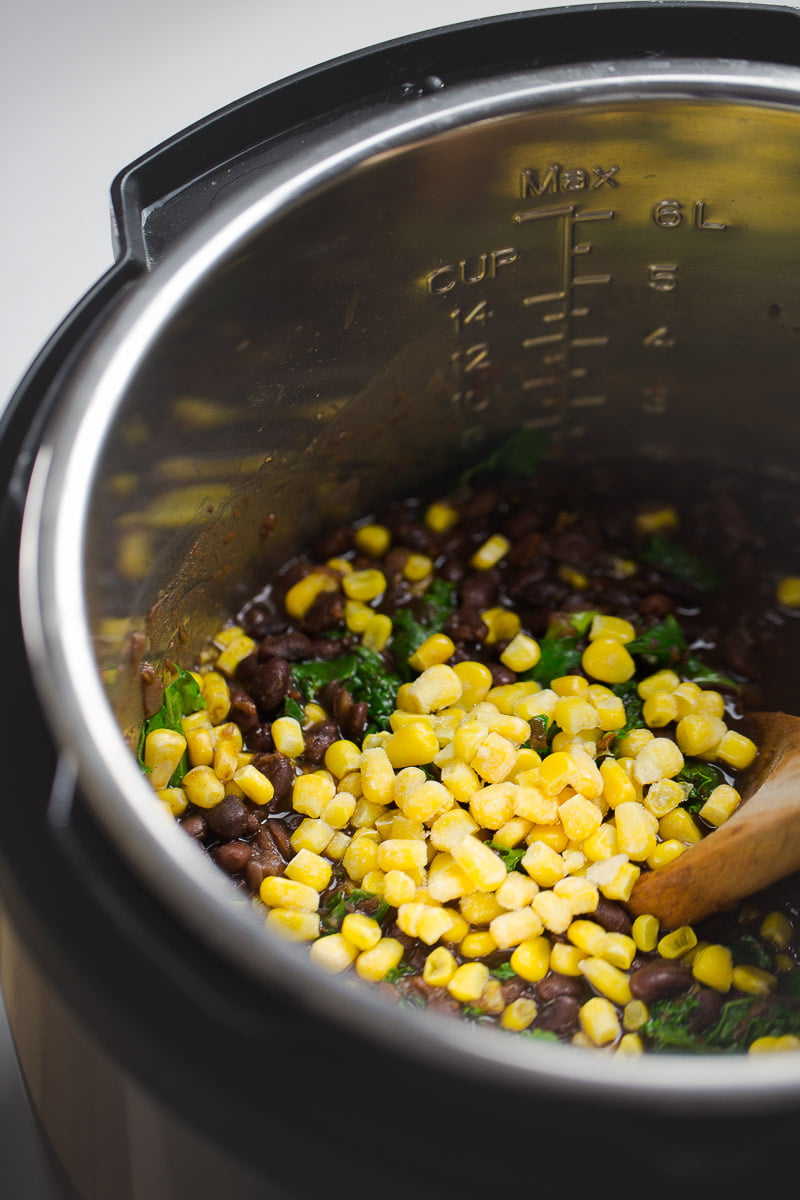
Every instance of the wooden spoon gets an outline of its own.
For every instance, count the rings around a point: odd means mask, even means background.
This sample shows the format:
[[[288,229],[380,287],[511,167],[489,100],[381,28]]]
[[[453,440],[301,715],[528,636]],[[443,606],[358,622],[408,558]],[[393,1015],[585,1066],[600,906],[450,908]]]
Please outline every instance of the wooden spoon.
[[[665,866],[640,875],[627,906],[633,914],[653,913],[666,929],[691,924],[800,869],[800,718],[780,712],[750,714],[760,752],[748,773],[741,804],[728,821]]]

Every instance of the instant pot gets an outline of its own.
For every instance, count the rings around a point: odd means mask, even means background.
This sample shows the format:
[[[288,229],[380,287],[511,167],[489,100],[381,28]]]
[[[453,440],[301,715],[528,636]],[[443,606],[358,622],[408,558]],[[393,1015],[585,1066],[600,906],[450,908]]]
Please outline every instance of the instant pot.
[[[798,1055],[624,1058],[510,1036],[395,1006],[372,990],[313,970],[300,949],[270,936],[243,897],[161,810],[135,761],[142,661],[191,665],[208,635],[314,534],[418,489],[434,487],[517,428],[542,430],[567,473],[606,453],[674,464],[684,475],[739,464],[759,479],[798,477],[800,434],[796,394],[800,341],[800,20],[788,8],[648,3],[522,13],[438,30],[353,54],[251,95],[186,130],[121,172],[112,187],[117,263],[76,306],[23,379],[0,429],[6,656],[4,723],[7,782],[0,826],[3,991],[23,1073],[43,1135],[67,1189],[82,1200],[195,1200],[377,1195],[421,1200],[620,1186],[693,1195],[777,1177],[791,1162],[800,1098]]]

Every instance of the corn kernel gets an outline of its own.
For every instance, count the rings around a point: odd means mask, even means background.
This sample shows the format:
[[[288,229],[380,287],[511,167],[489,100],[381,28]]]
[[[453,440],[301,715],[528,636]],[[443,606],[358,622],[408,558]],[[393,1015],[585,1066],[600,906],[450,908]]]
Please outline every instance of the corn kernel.
[[[523,672],[531,669],[539,662],[541,655],[539,643],[531,637],[520,632],[515,635],[500,655],[500,661],[510,669],[516,672]]]
[[[725,714],[725,700],[721,693],[715,690],[703,689],[698,697],[695,711],[707,715],[719,718],[723,718]]]
[[[671,693],[677,705],[677,715],[679,720],[696,711],[702,693],[700,687],[692,681],[684,681]]]
[[[701,808],[698,814],[703,820],[716,827],[727,821],[741,802],[741,796],[738,790],[726,784],[722,784],[714,788]]]
[[[537,1015],[538,1009],[534,1000],[524,997],[518,997],[505,1008],[500,1018],[501,1027],[513,1032],[522,1032],[530,1026]]]
[[[564,877],[566,870],[561,855],[544,842],[536,841],[529,845],[521,861],[521,866],[536,883],[541,887],[549,888],[558,880]]]
[[[167,809],[173,816],[178,817],[183,814],[188,806],[188,800],[185,791],[180,787],[169,787],[160,789],[159,788],[157,793]]]
[[[514,970],[520,977],[528,982],[538,982],[546,976],[550,968],[551,943],[546,936],[538,936],[520,943],[512,953],[510,959],[510,964]]]
[[[748,1054],[755,1054],[769,1052],[800,1049],[800,1038],[790,1035],[784,1035],[780,1037],[764,1036],[756,1039],[750,1046],[748,1050]]]
[[[349,631],[358,634],[363,634],[372,618],[375,614],[373,609],[361,601],[355,600],[347,600],[345,604],[345,623]]]
[[[730,990],[733,980],[733,962],[731,952],[727,947],[720,945],[707,945],[697,951],[691,965],[694,977],[700,983],[724,993]]]
[[[343,791],[338,791],[333,796],[324,806],[318,815],[325,822],[335,830],[343,829],[349,822],[356,808],[356,797]]]
[[[630,680],[635,672],[635,662],[622,642],[609,638],[599,638],[590,642],[582,656],[582,666],[588,675],[605,683],[621,683]]]
[[[693,929],[689,926],[681,926],[660,938],[657,944],[658,953],[663,957],[669,959],[677,959],[697,945],[697,938]]]
[[[545,688],[525,695],[515,703],[515,715],[529,721],[541,716],[552,717],[556,703],[559,695],[551,688]]]
[[[460,808],[454,808],[437,817],[431,826],[430,833],[430,842],[435,849],[448,851],[469,834],[476,832],[478,826],[469,813]]]
[[[387,583],[385,575],[378,568],[367,568],[362,570],[355,570],[345,575],[341,581],[341,586],[347,598],[363,602],[375,600],[382,596],[386,589]]]
[[[382,842],[378,847],[377,865],[386,872],[393,870],[405,871],[413,877],[424,871],[427,864],[427,852],[425,842],[412,838],[389,838]]]
[[[432,763],[439,750],[439,742],[433,729],[419,722],[412,722],[390,734],[384,745],[384,750],[390,764],[395,770]]]
[[[659,819],[659,834],[664,841],[675,839],[687,845],[693,844],[701,840],[703,835],[701,830],[690,813],[682,808],[677,808]]]
[[[558,819],[558,801],[556,795],[545,794],[537,787],[518,783],[513,794],[514,800],[514,813],[519,817],[537,824],[555,824]]]
[[[529,905],[538,890],[538,886],[533,879],[516,871],[510,871],[507,876],[494,895],[497,904],[507,910],[515,910]]]
[[[362,645],[374,653],[380,653],[387,645],[392,635],[393,629],[392,619],[387,615],[380,613],[373,613],[366,624],[362,636]]]
[[[484,700],[492,686],[492,677],[491,672],[485,664],[472,660],[468,660],[457,664],[453,668],[462,684],[461,701],[469,709]]]
[[[429,556],[418,553],[410,553],[407,558],[403,566],[402,571],[404,578],[410,582],[415,583],[422,582],[432,575],[434,564],[432,560]]]
[[[649,1018],[649,1011],[646,1005],[642,1000],[634,999],[623,1007],[622,1021],[622,1025],[625,1030],[629,1032],[635,1032],[643,1027],[647,1022]]]
[[[203,728],[199,727],[187,728],[187,719],[184,718],[183,725],[189,762],[193,766],[211,766],[214,761],[214,745],[211,727]],[[204,712],[202,715],[207,716]]]
[[[473,930],[468,933],[459,944],[458,949],[460,954],[466,958],[484,958],[494,952],[498,946],[490,930]]]
[[[296,909],[274,908],[267,913],[265,924],[268,929],[291,941],[302,942],[313,942],[319,937],[320,921],[318,913],[304,911]]]
[[[402,960],[404,948],[401,942],[392,938],[382,938],[375,946],[362,952],[355,961],[355,969],[359,977],[369,982],[380,982]]]
[[[582,850],[586,858],[593,862],[598,862],[611,857],[619,853],[616,829],[612,824],[604,823],[582,843]]]
[[[616,746],[618,757],[617,761],[623,766],[629,761],[633,761],[649,743],[653,741],[655,736],[651,730],[641,727],[632,730],[617,741]]]
[[[773,974],[754,966],[738,965],[733,968],[732,985],[735,989],[754,995],[769,995],[777,985],[777,977]]]
[[[631,932],[632,937],[638,949],[644,952],[651,952],[655,950],[658,941],[659,927],[658,919],[653,914],[641,914],[634,919]]]
[[[339,587],[339,582],[333,575],[318,570],[310,572],[287,590],[284,603],[287,614],[295,620],[303,620],[310,610],[315,601],[322,593],[337,591]]]
[[[531,907],[524,907],[500,914],[490,922],[489,930],[498,948],[505,949],[513,947],[542,933],[543,925],[541,918]]]
[[[687,848],[686,844],[676,839],[668,839],[659,842],[646,860],[647,864],[651,870],[657,870],[678,858]]]
[[[225,784],[217,778],[212,769],[207,766],[197,766],[187,772],[182,781],[183,788],[190,803],[202,808],[209,809],[214,807],[221,802],[225,795]]]
[[[591,701],[598,715],[600,729],[604,732],[616,731],[623,728],[627,721],[624,705],[621,699],[602,685],[591,685],[587,690],[587,696]]]
[[[640,511],[635,517],[635,528],[641,534],[653,534],[677,528],[679,521],[677,511],[671,506],[665,506],[657,509],[653,508]]]
[[[378,944],[382,935],[380,924],[373,918],[361,912],[347,913],[342,921],[341,932],[350,942],[360,950],[368,950]]]
[[[633,770],[635,779],[643,785],[656,782],[665,778],[671,778],[681,770],[684,764],[684,757],[677,745],[667,738],[653,738],[639,753],[636,757]]]
[[[462,685],[458,674],[448,665],[441,663],[427,668],[408,685],[407,695],[417,706],[417,711],[425,713],[438,711],[457,703],[462,694]]]
[[[458,511],[452,504],[442,501],[436,501],[429,505],[424,516],[424,522],[434,533],[445,533],[458,522],[460,515]]]
[[[636,637],[636,632],[632,624],[625,619],[609,615],[599,613],[594,615],[588,634],[589,641],[601,639],[616,640],[625,643],[632,641]]]
[[[271,730],[276,750],[290,758],[300,757],[303,753],[305,746],[302,728],[296,719],[288,716],[278,718],[272,722]]]
[[[572,674],[558,677],[551,679],[550,688],[558,697],[579,695],[588,690],[589,684],[588,680],[580,675]]]
[[[443,903],[462,897],[469,892],[472,886],[467,876],[455,862],[449,853],[443,851],[436,854],[429,866],[427,890],[433,900]]]
[[[636,788],[619,761],[608,756],[601,763],[599,769],[603,782],[603,796],[613,810],[625,802],[636,801]]]
[[[770,942],[777,948],[785,951],[791,943],[793,936],[793,925],[786,915],[778,911],[772,911],[766,915],[761,924],[759,931],[759,936]]]
[[[379,862],[379,846],[367,837],[354,837],[350,842],[345,851],[341,861],[346,873],[354,882],[359,883],[371,871],[378,869],[390,870]]]
[[[453,975],[446,985],[447,989],[453,997],[463,1003],[474,1002],[480,998],[490,978],[489,968],[485,964],[474,962],[463,964],[457,968]]]
[[[218,656],[216,662],[216,666],[219,672],[229,677],[233,675],[240,662],[253,653],[256,647],[255,641],[247,635],[241,634],[232,640]]]
[[[629,862],[623,862],[618,868],[610,881],[603,883],[598,882],[598,886],[601,892],[607,899],[625,901],[629,900],[634,886],[642,870],[636,864]],[[601,864],[593,864],[598,867]]]
[[[509,641],[517,635],[521,628],[521,622],[519,616],[514,612],[499,606],[480,611],[480,616],[487,629],[485,640],[486,645],[493,645],[499,642]]]
[[[582,1005],[579,1011],[579,1019],[582,1030],[594,1045],[601,1046],[616,1041],[621,1032],[620,1023],[616,1012],[609,1000],[601,996],[595,996]]]
[[[499,534],[493,534],[475,551],[470,560],[470,565],[477,570],[489,570],[500,562],[507,553],[511,545],[507,538]]]
[[[427,955],[423,969],[423,980],[432,987],[446,987],[454,975],[457,968],[457,963],[451,952],[445,946],[438,946]]]
[[[337,830],[332,832],[330,839],[324,848],[327,856],[331,859],[337,861],[342,860],[347,849],[352,839],[350,835],[341,830]],[[324,826],[324,821],[320,823]]]
[[[657,843],[656,831],[658,827],[656,819],[642,804],[634,801],[619,804],[615,811],[616,826],[619,851],[635,861],[644,861],[654,850]]]
[[[779,580],[776,589],[776,598],[778,602],[786,607],[793,608],[800,607],[800,578],[793,576],[787,576]]]
[[[581,975],[580,964],[586,956],[584,951],[575,946],[564,943],[556,942],[552,948],[550,963],[551,969],[558,974],[567,976],[576,977]]]
[[[497,783],[507,780],[515,766],[517,749],[514,743],[500,734],[490,730],[483,739],[469,762],[470,767],[483,779],[490,783]]]
[[[597,957],[601,956],[606,943],[606,930],[594,921],[585,920],[574,920],[566,930],[566,935],[572,944],[581,950],[584,954]]]
[[[605,943],[599,956],[622,970],[629,970],[636,954],[637,948],[636,944],[632,938],[622,933],[610,931],[606,934]]]
[[[664,691],[668,693],[674,692],[681,682],[680,678],[673,670],[664,669],[651,674],[637,683],[637,693],[642,700],[646,700],[658,692]]]
[[[581,972],[593,987],[605,997],[617,1004],[624,1005],[628,1003],[633,999],[630,989],[629,977],[626,973],[602,958],[592,956],[584,959],[581,964]]]
[[[751,739],[733,730],[728,730],[716,747],[714,753],[716,759],[720,760],[737,769],[743,770],[751,765],[757,755],[757,747]]]
[[[577,842],[581,842],[597,830],[602,822],[602,814],[598,806],[579,792],[558,806],[559,817],[563,828],[569,839]]]
[[[672,779],[662,779],[651,784],[643,797],[643,805],[655,818],[661,818],[678,807],[686,798],[686,790],[681,784]]]
[[[361,750],[354,742],[344,739],[338,739],[332,743],[325,752],[324,761],[325,766],[335,778],[340,780],[349,773],[359,768],[361,759]]]
[[[376,559],[383,557],[391,546],[392,537],[391,532],[386,526],[375,523],[368,523],[359,527],[354,534],[354,544],[359,551],[368,557]]]
[[[317,966],[333,974],[337,974],[342,972],[352,965],[358,953],[358,949],[339,932],[314,941],[310,948],[309,959]]]
[[[319,893],[309,885],[279,876],[268,876],[260,883],[259,894],[261,899],[268,907],[298,910],[306,912],[317,912],[319,904]]]
[[[720,718],[694,711],[678,721],[675,732],[678,745],[685,755],[696,757],[715,753],[727,731],[727,726]]]
[[[673,693],[665,691],[656,691],[645,700],[643,706],[643,718],[649,728],[662,728],[678,718],[678,703]]]
[[[494,891],[506,879],[507,871],[504,863],[487,845],[470,834],[463,838],[450,849],[455,860],[470,879],[475,889],[485,891]]]
[[[332,800],[336,790],[333,782],[330,777],[314,773],[299,776],[295,779],[292,790],[292,807],[298,812],[311,817],[320,817],[327,804]]]
[[[573,918],[572,908],[569,902],[551,890],[541,890],[534,897],[530,906],[540,919],[545,928],[551,932],[557,934],[565,933]]]
[[[529,846],[535,843],[540,843],[547,846],[558,854],[565,850],[569,844],[569,840],[561,824],[548,824],[534,825],[529,834],[525,836],[525,841]]]
[[[447,662],[456,649],[452,639],[442,633],[433,633],[425,640],[408,659],[409,665],[414,669],[421,672],[431,666]]]
[[[150,771],[149,779],[154,789],[159,790],[167,787],[187,748],[186,738],[176,731],[163,728],[153,730],[146,735],[144,753],[144,764]],[[208,770],[208,767],[196,767],[195,770]],[[206,777],[198,775],[197,779]]]
[[[286,877],[296,882],[303,883],[320,893],[329,885],[332,873],[332,868],[330,863],[319,855],[307,849],[301,849],[287,865],[285,872]]]

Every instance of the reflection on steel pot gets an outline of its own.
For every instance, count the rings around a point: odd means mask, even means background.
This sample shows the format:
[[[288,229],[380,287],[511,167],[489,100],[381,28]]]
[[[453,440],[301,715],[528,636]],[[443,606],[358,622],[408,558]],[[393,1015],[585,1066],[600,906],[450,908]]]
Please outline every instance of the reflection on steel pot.
[[[647,459],[746,465],[758,475],[795,478],[799,435],[791,390],[798,352],[800,232],[795,201],[800,75],[793,51],[794,12],[746,7],[645,5],[571,10],[503,18],[411,38],[304,74],[215,115],[123,172],[113,189],[121,242],[117,266],[87,295],[31,370],[5,420],[0,445],[10,481],[1,516],[9,555],[20,545],[21,601],[11,570],[3,581],[16,692],[7,727],[10,744],[47,729],[42,749],[13,780],[0,834],[4,991],[23,1068],[47,1139],[80,1197],[320,1196],[331,1182],[393,1196],[479,1196],[502,1178],[525,1179],[522,1154],[535,1149],[537,1182],[580,1186],[602,1177],[607,1141],[624,1137],[629,1171],[658,1171],[681,1186],[745,1178],[783,1162],[800,1103],[796,1056],[630,1060],[512,1038],[431,1015],[397,1010],[372,992],[320,975],[293,946],[272,938],[224,878],[159,809],[127,748],[140,720],[139,661],[190,663],[205,639],[289,554],[335,518],[344,521],[447,474],[512,428],[544,429],[577,463],[613,450]]]

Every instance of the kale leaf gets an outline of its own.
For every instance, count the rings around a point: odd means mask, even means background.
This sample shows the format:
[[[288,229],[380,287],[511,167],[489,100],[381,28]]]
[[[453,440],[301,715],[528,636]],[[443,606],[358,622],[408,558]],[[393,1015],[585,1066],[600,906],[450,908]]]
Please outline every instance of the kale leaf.
[[[643,658],[649,665],[661,668],[672,667],[683,658],[687,649],[685,635],[679,623],[673,614],[669,614],[664,620],[654,625],[625,645],[630,654]]]
[[[341,681],[356,701],[365,701],[368,705],[371,730],[389,730],[389,718],[395,707],[395,697],[402,680],[389,670],[380,655],[362,646],[356,646],[352,652],[332,660],[315,660],[292,664],[291,678],[301,692],[306,702],[314,700],[325,685],[335,680]]]
[[[674,777],[676,782],[689,784],[691,788],[682,806],[692,813],[698,812],[716,787],[726,782],[723,774],[719,768],[712,764],[699,759],[691,758],[685,758],[683,767]]]
[[[574,614],[558,613],[553,615],[544,637],[539,640],[540,658],[537,664],[532,668],[518,676],[519,681],[535,680],[546,688],[554,678],[573,673],[580,667],[585,635],[595,615],[595,612],[582,612]]]
[[[144,749],[147,735],[154,730],[167,729],[183,734],[182,718],[206,707],[200,687],[192,674],[170,663],[170,667],[176,675],[163,689],[162,704],[158,711],[144,721],[140,734],[138,757],[143,770],[149,772],[144,763]],[[188,755],[184,753],[169,782],[170,786],[179,786],[189,767]]]
[[[716,589],[720,583],[717,573],[695,555],[679,544],[662,535],[653,534],[645,542],[638,555],[644,563],[703,593],[707,593]]]
[[[397,609],[393,616],[393,634],[390,648],[395,658],[397,674],[404,680],[412,678],[413,672],[408,665],[408,660],[431,634],[440,632],[453,610],[454,584],[440,579],[435,579],[415,607],[416,615],[410,606]]]
[[[488,844],[498,855],[503,861],[506,867],[509,872],[517,869],[528,848],[527,846],[522,847],[510,848],[504,847],[495,842],[491,841]]]
[[[651,1004],[648,1020],[642,1030],[654,1050],[664,1052],[709,1053],[729,1053],[746,1052],[753,1041],[762,1036],[782,1036],[786,1034],[800,1035],[800,1007],[788,999],[784,1003],[777,997],[766,998],[754,996],[736,997],[725,1001],[716,1024],[701,1032],[692,1030],[692,1021],[697,1011],[698,1001],[696,996],[689,994],[678,998],[656,1000]]]

